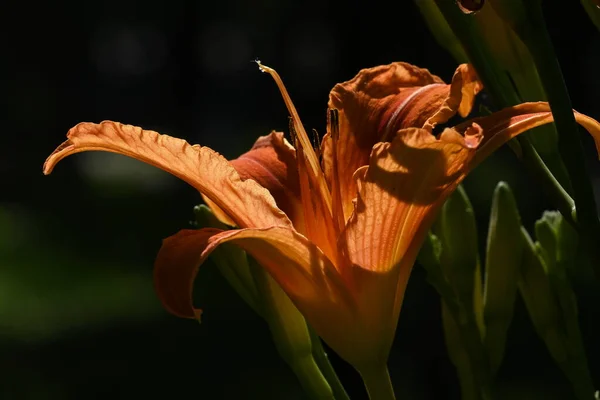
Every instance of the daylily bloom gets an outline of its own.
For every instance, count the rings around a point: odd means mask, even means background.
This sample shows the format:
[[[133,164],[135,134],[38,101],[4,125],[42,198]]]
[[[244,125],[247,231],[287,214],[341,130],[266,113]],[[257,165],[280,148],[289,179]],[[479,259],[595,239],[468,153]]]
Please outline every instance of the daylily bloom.
[[[259,138],[252,150],[231,162],[207,147],[192,146],[183,140],[115,122],[82,123],[69,130],[68,138],[46,161],[43,172],[48,175],[57,163],[66,156],[88,150],[103,150],[127,155],[163,169],[183,179],[198,190],[221,219],[237,228],[225,231],[214,229],[184,230],[164,240],[155,264],[155,284],[159,297],[170,312],[181,317],[195,318],[200,314],[192,302],[192,285],[199,266],[219,244],[229,242],[238,245],[259,262],[281,286],[319,335],[343,358],[352,364],[363,374],[386,363],[411,269],[424,238],[442,204],[470,171],[505,142],[528,129],[552,122],[552,114],[547,103],[526,103],[434,133],[435,126],[446,122],[458,112],[464,118],[470,113],[475,97],[482,87],[470,65],[459,65],[450,85],[428,71],[405,63],[394,63],[360,71],[354,79],[335,86],[330,94],[328,127],[319,150],[315,151],[279,75],[272,69],[258,64],[275,79],[291,116],[290,130],[293,146],[278,132]],[[600,123],[576,112],[577,119],[593,136],[600,150]]]

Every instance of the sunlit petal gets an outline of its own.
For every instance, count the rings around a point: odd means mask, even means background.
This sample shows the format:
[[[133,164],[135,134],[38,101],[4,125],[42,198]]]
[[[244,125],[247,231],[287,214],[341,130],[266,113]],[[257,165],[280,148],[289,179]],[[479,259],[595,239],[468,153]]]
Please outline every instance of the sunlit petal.
[[[167,171],[190,184],[211,200],[229,216],[240,227],[290,226],[291,222],[283,212],[277,208],[271,194],[264,188],[252,180],[242,181],[238,174],[225,158],[207,147],[192,146],[183,140],[133,126],[110,121],[105,121],[99,124],[81,123],[72,128],[67,135],[68,140],[58,147],[46,160],[43,170],[45,174],[49,174],[58,162],[69,155],[85,151],[105,151],[126,155]]]
[[[242,180],[253,179],[269,191],[274,198],[278,207],[285,212],[292,221],[296,230],[304,233],[304,220],[300,194],[299,178],[296,163],[296,151],[284,137],[283,132],[273,132],[268,135],[259,137],[251,149],[229,163],[235,168]],[[229,218],[220,210],[215,208],[213,201],[205,199],[215,214],[222,222],[231,225]]]
[[[197,230],[183,230],[164,240],[155,262],[154,271],[154,283],[157,294],[164,307],[171,313],[179,317],[199,319],[202,311],[194,307],[192,299],[194,281],[200,265],[203,260],[202,253],[207,248],[209,239],[218,234],[225,231],[213,228],[204,228]]]

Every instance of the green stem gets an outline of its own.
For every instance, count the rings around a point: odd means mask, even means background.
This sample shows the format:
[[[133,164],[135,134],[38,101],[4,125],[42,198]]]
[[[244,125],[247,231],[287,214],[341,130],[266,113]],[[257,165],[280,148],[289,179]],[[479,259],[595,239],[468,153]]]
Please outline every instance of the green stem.
[[[554,204],[568,222],[574,225],[576,218],[576,213],[575,202],[557,180],[541,158],[529,140],[529,139],[520,135],[517,139],[521,147],[523,154],[522,161],[535,175],[541,181]]]
[[[558,131],[559,143],[558,149],[563,160],[572,183],[578,216],[577,221],[582,235],[582,239],[594,266],[597,278],[600,278],[600,256],[595,237],[600,237],[600,225],[593,190],[589,179],[583,156],[583,150],[579,135],[579,130],[574,116],[570,99],[558,61],[555,56],[552,45],[543,16],[541,2],[533,1],[526,4],[530,9],[530,23],[521,25],[519,34],[531,53],[535,63],[552,111]]]
[[[362,369],[359,371],[369,395],[370,400],[395,400],[395,396],[388,370],[386,365],[378,365]]]
[[[268,324],[275,345],[281,357],[290,367],[297,377],[301,385],[311,399],[334,399],[333,391],[313,357],[313,350],[310,332],[303,316],[297,309],[283,290],[265,270],[252,257],[248,257],[248,262],[252,276],[256,285],[263,317]]]
[[[312,344],[312,353],[315,360],[322,373],[326,379],[328,381],[334,396],[336,400],[350,400],[350,399],[337,375],[321,342],[320,338],[309,325],[308,327]]]
[[[480,398],[480,394],[479,389],[475,383],[474,384],[473,375],[470,368],[465,365],[457,366],[457,373],[461,390],[461,400],[477,400]]]
[[[323,399],[333,400],[334,398],[327,380],[323,376],[315,360],[311,355],[306,357],[297,357],[288,361],[288,363],[300,382],[302,387],[311,399]]]

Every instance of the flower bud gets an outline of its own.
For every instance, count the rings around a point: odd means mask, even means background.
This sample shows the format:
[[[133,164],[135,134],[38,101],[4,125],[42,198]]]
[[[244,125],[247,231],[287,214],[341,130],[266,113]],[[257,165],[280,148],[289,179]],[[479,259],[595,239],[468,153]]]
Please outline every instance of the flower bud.
[[[495,189],[493,199],[488,233],[485,265],[484,300],[484,307],[483,316],[486,329],[485,330],[484,344],[488,351],[492,373],[496,373],[503,359],[507,332],[512,320],[517,288],[518,271],[523,257],[524,244],[521,229],[520,217],[515,200],[508,185],[501,181]]]
[[[460,300],[467,310],[475,310],[475,304],[481,304],[481,282],[479,278],[480,270],[476,223],[473,210],[467,195],[463,188],[459,186],[455,193],[447,200],[442,209],[434,230],[440,240],[441,246],[440,263],[444,274]]]
[[[564,335],[561,328],[561,316],[559,304],[546,273],[546,266],[536,246],[525,229],[521,228],[524,241],[524,256],[520,271],[518,286],[536,332],[545,343],[550,353],[558,364],[565,363],[568,357],[564,342]]]

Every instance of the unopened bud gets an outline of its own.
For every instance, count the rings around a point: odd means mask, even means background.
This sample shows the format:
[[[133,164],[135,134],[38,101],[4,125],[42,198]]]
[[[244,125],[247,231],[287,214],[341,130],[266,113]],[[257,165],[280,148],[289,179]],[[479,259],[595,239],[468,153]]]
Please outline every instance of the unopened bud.
[[[480,272],[477,232],[473,209],[466,193],[460,185],[453,195],[447,200],[442,209],[434,230],[441,242],[440,263],[444,274],[466,309],[474,310],[474,304],[481,302],[481,298],[476,298],[477,295],[481,296],[480,290],[475,291],[476,286],[480,289],[482,283],[476,279]]]
[[[485,326],[484,344],[488,350],[492,373],[496,373],[503,359],[507,332],[512,320],[517,290],[518,271],[522,261],[524,245],[521,233],[521,226],[520,217],[515,200],[508,185],[500,181],[494,192],[488,233],[485,265],[484,298],[484,309],[483,313]]]

